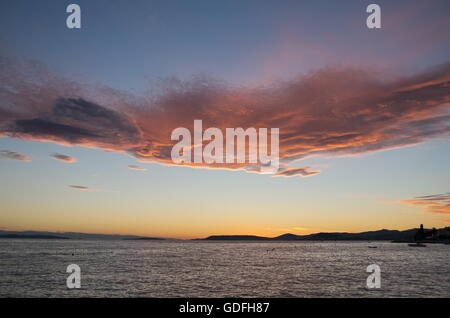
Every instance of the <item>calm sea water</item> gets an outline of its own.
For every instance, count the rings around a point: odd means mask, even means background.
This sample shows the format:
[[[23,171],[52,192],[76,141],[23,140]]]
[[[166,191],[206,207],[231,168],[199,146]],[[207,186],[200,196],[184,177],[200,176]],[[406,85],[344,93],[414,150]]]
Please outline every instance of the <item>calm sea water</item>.
[[[149,241],[2,240],[0,242],[0,297],[407,297],[450,297],[450,245],[429,245],[425,248],[416,248],[385,242],[292,242],[270,243],[244,242],[171,242]],[[381,267],[381,289],[372,290],[366,289],[367,266],[375,263]],[[81,289],[68,289],[66,285],[66,267],[74,263],[81,267]],[[369,249],[367,245],[377,245],[378,249]]]

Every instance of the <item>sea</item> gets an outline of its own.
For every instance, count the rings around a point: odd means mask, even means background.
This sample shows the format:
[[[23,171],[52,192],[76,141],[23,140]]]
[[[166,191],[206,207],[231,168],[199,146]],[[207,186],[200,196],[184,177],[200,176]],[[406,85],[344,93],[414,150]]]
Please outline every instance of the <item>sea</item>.
[[[64,240],[0,239],[0,297],[155,297],[159,298],[198,297],[278,297],[282,298],[337,297],[450,297],[450,245],[429,244],[425,247],[410,247],[406,244],[385,242],[261,242],[235,241],[146,241],[124,240]],[[80,269],[79,276],[80,288],[68,288],[67,281],[72,272],[68,273],[66,268],[75,263]],[[366,270],[374,268],[373,264],[379,267],[378,286],[368,285],[367,280],[374,282],[374,272]]]

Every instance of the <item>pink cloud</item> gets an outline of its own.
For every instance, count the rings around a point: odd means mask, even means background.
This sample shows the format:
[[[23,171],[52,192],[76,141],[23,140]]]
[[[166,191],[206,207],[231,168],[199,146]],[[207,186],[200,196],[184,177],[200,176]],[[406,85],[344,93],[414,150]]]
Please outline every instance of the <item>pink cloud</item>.
[[[31,160],[31,158],[29,156],[12,151],[5,150],[1,150],[0,153],[0,159],[14,160],[19,161],[26,162],[30,162]]]
[[[315,175],[319,173],[320,173],[320,171],[314,170],[312,170],[308,167],[304,167],[300,168],[296,168],[286,169],[280,171],[273,176],[278,177],[295,177],[293,176],[307,177]]]
[[[192,128],[194,119],[202,119],[204,127],[216,127],[223,130],[229,127],[280,128],[280,158],[282,167],[288,167],[292,162],[316,155],[339,156],[349,156],[409,146],[437,138],[448,138],[450,130],[450,65],[442,65],[417,75],[387,80],[365,68],[329,67],[292,80],[262,87],[233,87],[204,77],[189,81],[170,80],[162,83],[159,92],[149,96],[139,96],[105,87],[84,85],[44,71],[35,64],[20,66],[12,60],[0,60],[3,71],[0,78],[6,85],[0,86],[0,135],[38,141],[49,141],[65,145],[75,145],[129,153],[140,160],[172,165],[170,153],[175,142],[170,139],[172,130],[178,127]],[[189,164],[199,168],[246,169],[247,164]],[[303,176],[315,174],[319,171],[288,169],[278,175],[298,174]]]
[[[58,160],[63,162],[72,163],[76,162],[78,161],[74,158],[66,155],[56,153],[51,155],[55,160]]]
[[[422,196],[416,197],[412,199],[400,201],[402,203],[415,206],[422,206],[427,213],[442,214],[450,214],[450,193],[444,193],[446,194],[441,194]]]

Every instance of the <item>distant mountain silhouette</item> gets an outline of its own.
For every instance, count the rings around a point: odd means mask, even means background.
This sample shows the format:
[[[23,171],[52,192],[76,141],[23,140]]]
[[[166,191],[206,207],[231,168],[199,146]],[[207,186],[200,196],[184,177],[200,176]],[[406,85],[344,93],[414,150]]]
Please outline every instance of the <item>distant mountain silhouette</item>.
[[[324,233],[324,232],[306,235],[298,235],[287,233],[273,238],[248,235],[220,235],[210,236],[201,240],[229,240],[262,241],[296,241],[339,240],[381,240],[404,241],[409,241],[413,240],[414,236],[418,229],[411,229],[403,231],[381,229],[383,230],[357,233],[336,232],[328,233]]]
[[[287,233],[276,237],[266,237],[251,235],[216,235],[194,240],[223,241],[332,241],[357,240],[374,241],[381,240],[385,241],[408,242],[413,242],[416,235],[419,229],[417,228],[402,231],[381,229],[382,230],[357,233],[335,232],[328,233],[324,232],[305,235],[296,235],[291,233]],[[93,240],[134,240],[143,241],[166,240],[171,239],[126,235],[104,234],[77,233],[75,232],[51,232],[29,231],[15,232],[17,231],[4,231],[0,230],[0,239],[77,239],[82,240],[86,239]],[[423,229],[426,232],[430,232],[430,230]],[[444,241],[445,237],[439,239]],[[446,240],[450,240],[447,236]]]
[[[276,240],[297,240],[301,239],[301,236],[295,235],[296,234],[286,233],[288,234],[284,234],[274,238],[272,239]]]
[[[48,235],[24,234],[0,234],[0,240],[1,238],[18,239],[68,239],[67,237],[52,235]]]
[[[148,240],[165,240],[162,238],[146,237],[140,237],[136,238],[131,238],[126,240],[145,240],[143,241]]]
[[[107,240],[165,240],[161,238],[146,237],[127,235],[103,234],[77,233],[75,232],[62,232],[64,233],[55,232],[26,231],[19,232],[13,231],[0,231],[0,238],[31,239],[78,239]]]
[[[249,235],[222,235],[218,236],[210,236],[204,239],[200,239],[203,240],[250,240],[254,241],[261,240],[270,240],[270,238],[257,236]]]

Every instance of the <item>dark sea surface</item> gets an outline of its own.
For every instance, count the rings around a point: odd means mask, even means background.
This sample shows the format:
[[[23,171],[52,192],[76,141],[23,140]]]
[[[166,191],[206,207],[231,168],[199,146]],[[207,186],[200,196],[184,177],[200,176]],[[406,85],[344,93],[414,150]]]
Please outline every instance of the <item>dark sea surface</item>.
[[[406,244],[383,242],[235,242],[176,241],[68,240],[0,239],[0,297],[450,297],[450,245],[430,244],[424,248],[410,247]],[[66,267],[71,264],[78,264],[81,269],[81,289],[68,289],[66,285]],[[378,264],[381,269],[381,289],[368,289],[366,285],[366,267],[371,264]],[[369,244],[379,248],[368,248]]]

